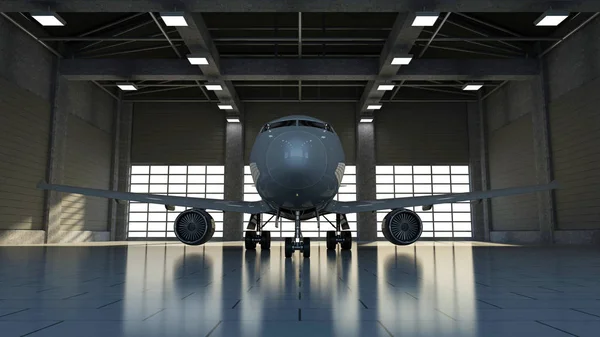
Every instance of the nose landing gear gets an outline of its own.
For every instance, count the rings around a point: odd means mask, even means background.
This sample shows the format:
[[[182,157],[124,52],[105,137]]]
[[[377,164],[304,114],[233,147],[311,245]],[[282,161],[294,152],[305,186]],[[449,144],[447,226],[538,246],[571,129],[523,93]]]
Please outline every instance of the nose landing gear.
[[[303,238],[301,233],[301,229],[300,212],[296,210],[295,217],[295,233],[294,238],[286,238],[284,246],[285,250],[285,257],[290,258],[295,250],[302,251],[304,257],[306,258],[310,257],[310,238]]]

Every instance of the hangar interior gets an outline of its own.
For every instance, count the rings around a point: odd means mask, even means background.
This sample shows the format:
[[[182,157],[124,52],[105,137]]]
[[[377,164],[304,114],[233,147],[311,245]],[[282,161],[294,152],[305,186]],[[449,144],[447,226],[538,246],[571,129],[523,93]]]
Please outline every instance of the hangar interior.
[[[181,12],[157,1],[124,2],[102,0],[97,6],[79,1],[63,1],[50,6],[14,1],[0,2],[0,243],[0,315],[0,325],[11,335],[68,336],[85,329],[92,335],[164,335],[176,330],[182,335],[267,335],[286,331],[293,320],[293,333],[340,335],[506,336],[589,336],[600,328],[599,281],[600,208],[598,204],[600,181],[600,115],[597,108],[600,79],[600,4],[592,1],[563,2],[559,8],[550,1],[498,1],[493,5],[462,1],[415,9],[406,1],[380,1],[376,8],[356,1],[337,6],[334,1],[282,4],[258,0],[246,3],[189,1]],[[245,252],[240,244],[250,215],[211,211],[216,223],[215,244],[185,248],[176,241],[171,225],[183,207],[168,212],[163,205],[130,203],[36,189],[38,181],[120,191],[247,201],[259,200],[248,166],[253,141],[264,123],[289,115],[307,115],[329,122],[339,135],[346,157],[346,173],[336,200],[347,201],[457,193],[559,182],[559,190],[469,202],[436,205],[429,211],[413,208],[423,220],[423,236],[416,246],[396,247],[384,240],[380,225],[387,211],[347,215],[356,250],[332,255],[317,241],[316,261],[284,259],[277,244],[272,251]],[[318,240],[325,237],[325,223],[303,222],[304,235]],[[275,240],[293,235],[293,221],[284,221],[281,227],[266,225]],[[431,26],[413,26],[414,13],[424,9],[437,18]],[[559,25],[537,26],[548,10],[568,15]],[[36,20],[36,13],[56,18],[63,25],[45,26]],[[187,26],[168,25],[167,16],[183,16]],[[387,313],[405,310],[403,318]],[[198,321],[190,311],[206,316]],[[190,296],[187,304],[173,304]],[[207,64],[192,64],[199,57]]]

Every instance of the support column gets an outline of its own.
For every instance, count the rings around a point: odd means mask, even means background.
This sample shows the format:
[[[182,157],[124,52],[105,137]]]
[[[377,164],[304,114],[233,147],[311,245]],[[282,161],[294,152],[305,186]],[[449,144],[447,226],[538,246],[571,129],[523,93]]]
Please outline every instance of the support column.
[[[532,94],[533,94],[534,108],[532,115],[534,150],[534,155],[537,184],[548,184],[553,180],[551,156],[549,121],[547,68],[547,64],[545,60],[541,59],[542,68],[539,76],[534,80]],[[538,214],[541,242],[550,244],[554,242],[553,233],[556,227],[555,225],[554,196],[553,191],[537,192]]]
[[[479,105],[476,101],[475,103],[467,103],[467,117],[469,140],[469,159],[470,187],[471,191],[479,191],[483,190],[482,175],[481,123],[481,118],[479,110]],[[485,228],[483,210],[483,201],[479,202],[471,202],[472,233],[474,240],[481,241],[485,241]]]
[[[371,123],[357,123],[357,143],[356,164],[357,200],[372,200],[376,199],[376,179],[375,170],[376,166],[375,149],[375,122]],[[373,241],[377,240],[377,220],[375,212],[366,212],[364,213],[358,213],[357,219],[358,241]],[[357,114],[357,120],[361,117]]]
[[[225,167],[225,187],[224,196],[226,200],[243,200],[244,158],[243,119],[241,123],[226,123]],[[241,241],[243,234],[243,214],[234,212],[224,212],[223,237],[223,241]]]
[[[112,151],[110,181],[110,190],[118,190],[119,178],[119,148],[120,126],[120,118],[122,105],[121,98],[117,101],[115,101],[115,106],[113,115],[112,132]],[[109,200],[109,221],[110,241],[116,241],[117,216],[117,203],[113,200]],[[118,96],[122,96],[120,92]]]
[[[134,103],[120,103],[118,124],[120,124],[118,128],[118,175],[117,190],[123,192],[129,192],[131,163],[131,146],[132,124]],[[127,231],[129,207],[129,202],[120,204],[116,204],[116,221],[113,235],[111,227],[111,239],[118,241],[125,241],[127,238]],[[116,203],[114,200],[110,203]]]
[[[64,175],[64,162],[66,149],[67,123],[68,112],[61,105],[61,90],[63,79],[61,79],[58,69],[60,60],[56,59],[54,64],[55,69],[53,81],[51,126],[46,181],[51,184],[62,184]],[[45,239],[45,243],[51,243],[59,241],[58,235],[60,228],[62,209],[62,193],[54,191],[46,191],[46,199],[44,219]]]
[[[479,119],[480,163],[481,185],[481,190],[485,191],[490,189],[489,161],[488,146],[488,137],[487,118],[482,99],[481,93],[478,93],[478,100],[477,104]],[[490,232],[492,227],[491,208],[491,199],[485,199],[481,201],[482,208],[483,234],[483,241],[490,242]]]

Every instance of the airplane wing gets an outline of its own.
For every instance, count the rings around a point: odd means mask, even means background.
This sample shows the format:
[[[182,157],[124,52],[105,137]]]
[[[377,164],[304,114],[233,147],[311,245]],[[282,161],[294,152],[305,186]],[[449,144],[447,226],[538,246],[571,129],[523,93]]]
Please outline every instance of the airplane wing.
[[[349,213],[364,212],[418,206],[428,206],[436,204],[453,203],[455,202],[484,199],[521,194],[524,194],[555,189],[559,186],[556,181],[546,185],[540,185],[524,187],[500,189],[485,191],[474,192],[454,194],[447,194],[431,196],[412,197],[388,199],[371,200],[350,202],[343,202],[333,201],[327,206],[325,210],[333,213],[340,213],[344,214]]]
[[[117,201],[134,201],[146,203],[162,204],[166,206],[177,206],[226,211],[242,213],[263,213],[272,211],[272,209],[265,201],[248,202],[198,198],[136,193],[122,192],[106,190],[59,185],[48,184],[44,182],[40,182],[37,186],[38,189],[51,190],[61,192],[113,199]]]

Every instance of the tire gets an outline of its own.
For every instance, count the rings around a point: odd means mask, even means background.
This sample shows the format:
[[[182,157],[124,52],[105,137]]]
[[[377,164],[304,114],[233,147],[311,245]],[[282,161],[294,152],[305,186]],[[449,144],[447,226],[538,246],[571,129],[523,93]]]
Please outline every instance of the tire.
[[[349,231],[342,231],[341,234],[343,240],[340,245],[343,250],[350,250],[352,246],[352,239],[351,232]]]
[[[309,258],[310,256],[310,238],[304,238],[303,241],[303,255],[305,258]]]
[[[286,258],[290,258],[292,256],[294,249],[293,251],[292,242],[292,238],[285,238],[285,245],[284,243],[285,249],[285,256]]]
[[[256,242],[253,241],[254,235],[255,237],[255,232],[253,231],[246,231],[245,236],[245,246],[246,250],[255,250],[256,248]]]
[[[335,231],[327,231],[326,236],[326,246],[328,250],[334,250],[336,247],[337,242],[336,241],[335,235]]]
[[[269,250],[271,246],[271,236],[270,231],[262,231],[261,242],[260,242],[262,251],[263,250]]]

